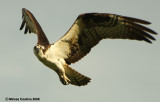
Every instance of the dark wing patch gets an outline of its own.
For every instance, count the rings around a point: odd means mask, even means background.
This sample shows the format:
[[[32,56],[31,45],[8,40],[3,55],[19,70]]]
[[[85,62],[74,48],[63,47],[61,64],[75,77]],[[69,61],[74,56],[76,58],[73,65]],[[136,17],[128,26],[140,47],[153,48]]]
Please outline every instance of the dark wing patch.
[[[155,40],[155,38],[150,34],[157,34],[156,32],[139,24],[150,24],[150,22],[144,20],[140,20],[140,19],[122,16],[113,14],[99,13],[89,13],[85,14],[79,15],[77,19],[68,32],[57,42],[55,43],[58,43],[62,41],[66,41],[63,44],[67,46],[69,46],[69,50],[67,54],[68,57],[66,58],[65,59],[68,64],[74,63],[82,58],[88,53],[90,52],[91,48],[98,44],[100,40],[109,38],[112,39],[125,39],[136,40],[145,41],[149,43],[151,43],[151,40]],[[66,52],[67,49],[61,49],[62,52]]]
[[[20,29],[21,31],[24,27],[25,25],[25,29],[24,34],[26,34],[29,30],[30,34],[31,32],[36,34],[39,32],[36,32],[37,27],[36,26],[35,24],[37,23],[35,23],[36,21],[34,17],[31,12],[27,10],[24,8],[22,10],[22,19],[23,19],[22,23],[20,27]],[[37,26],[39,26],[38,24]]]
[[[24,34],[27,34],[27,32],[32,33],[33,33],[37,34],[38,38],[38,44],[40,44],[44,46],[50,45],[49,44],[49,42],[43,31],[41,27],[31,12],[24,8],[22,10],[22,19],[23,19],[22,23],[20,27],[20,31],[21,30],[25,27]]]

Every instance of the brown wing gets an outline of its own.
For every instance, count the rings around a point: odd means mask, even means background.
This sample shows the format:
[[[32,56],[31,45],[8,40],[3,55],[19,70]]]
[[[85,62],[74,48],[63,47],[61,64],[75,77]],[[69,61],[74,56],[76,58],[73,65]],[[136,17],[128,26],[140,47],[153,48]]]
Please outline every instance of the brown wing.
[[[33,33],[37,34],[38,38],[38,44],[45,45],[43,46],[49,45],[49,42],[43,31],[41,27],[33,15],[30,11],[24,8],[22,10],[22,19],[23,19],[20,29],[21,31],[24,27],[25,25],[25,29],[24,34],[26,34],[29,30],[29,33]]]
[[[150,39],[151,40],[155,40],[156,39],[149,34],[155,34],[157,33],[148,28],[141,25],[139,24],[150,24],[150,22],[134,18],[117,15],[112,14],[100,13],[86,13],[88,14],[83,14],[78,16],[78,17],[70,29],[60,40],[55,43],[56,48],[67,56],[68,57],[64,57],[67,63],[70,64],[75,62],[79,60],[83,57],[88,53],[90,52],[91,48],[95,46],[100,40],[108,38],[115,39],[125,39],[136,40],[145,41],[151,43]]]

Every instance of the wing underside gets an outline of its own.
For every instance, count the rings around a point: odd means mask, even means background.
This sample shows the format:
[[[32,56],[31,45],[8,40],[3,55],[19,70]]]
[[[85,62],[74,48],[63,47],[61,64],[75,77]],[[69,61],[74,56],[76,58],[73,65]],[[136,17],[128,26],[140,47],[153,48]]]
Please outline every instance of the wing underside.
[[[36,19],[31,12],[24,8],[22,10],[22,19],[23,19],[22,23],[20,27],[20,29],[21,31],[24,27],[25,31],[24,29],[24,34],[28,33],[26,32],[33,33],[37,34],[38,39],[38,43],[36,43],[44,46],[48,46],[49,44],[49,42],[46,36],[45,35],[45,34],[42,29],[40,25]]]
[[[89,13],[87,14],[83,14],[79,16],[78,17],[72,26],[66,34],[58,41],[55,43],[60,43],[65,46],[68,46],[68,49],[64,49],[60,48],[59,50],[63,53],[64,52],[68,52],[67,55],[68,57],[65,59],[68,64],[74,63],[82,58],[88,53],[90,52],[91,48],[98,44],[100,40],[105,39],[127,39],[134,40],[145,41],[149,43],[151,43],[151,40],[155,40],[155,38],[150,34],[157,34],[156,32],[142,25],[145,24],[149,24],[151,23],[147,21],[134,18],[117,15],[112,14],[98,13]],[[59,47],[58,45],[57,48]]]

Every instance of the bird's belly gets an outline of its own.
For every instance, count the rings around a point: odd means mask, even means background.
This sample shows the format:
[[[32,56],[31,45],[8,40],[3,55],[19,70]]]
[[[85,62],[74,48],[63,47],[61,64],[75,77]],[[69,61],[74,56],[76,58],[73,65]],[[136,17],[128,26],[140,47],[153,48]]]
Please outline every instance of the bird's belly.
[[[41,60],[42,63],[48,67],[56,71],[58,70],[58,69],[57,65],[53,62],[51,62],[51,61],[44,58],[44,59]]]

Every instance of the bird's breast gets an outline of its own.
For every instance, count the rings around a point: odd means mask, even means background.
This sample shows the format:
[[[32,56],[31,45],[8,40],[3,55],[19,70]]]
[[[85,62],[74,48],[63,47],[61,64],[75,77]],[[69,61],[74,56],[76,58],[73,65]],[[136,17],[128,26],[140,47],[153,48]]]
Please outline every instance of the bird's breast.
[[[56,64],[56,60],[55,62],[56,58],[52,58],[54,57],[49,53],[46,53],[45,55],[42,53],[35,51],[34,52],[35,55],[39,60],[41,62],[48,67],[56,71],[57,69],[58,71],[58,68]]]

